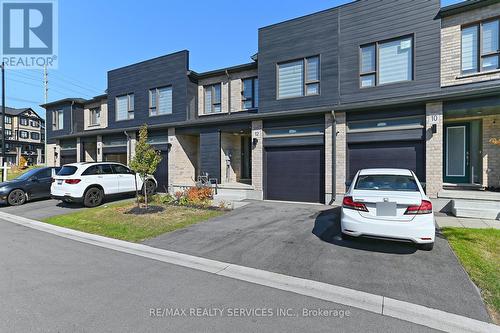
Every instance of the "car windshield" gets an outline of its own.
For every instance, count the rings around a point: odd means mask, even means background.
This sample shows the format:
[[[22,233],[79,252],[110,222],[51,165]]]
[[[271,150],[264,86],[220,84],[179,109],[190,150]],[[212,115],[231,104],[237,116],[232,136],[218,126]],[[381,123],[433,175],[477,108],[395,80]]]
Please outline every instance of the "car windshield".
[[[40,170],[38,169],[32,169],[19,176],[14,179],[17,180],[26,180],[33,176],[34,175]]]
[[[72,166],[63,166],[59,172],[56,174],[59,176],[67,176],[72,175],[76,172],[77,168],[78,167]]]
[[[410,192],[419,191],[418,187],[415,180],[413,176],[405,175],[359,175],[354,189],[363,190],[372,190],[395,191],[408,191]]]

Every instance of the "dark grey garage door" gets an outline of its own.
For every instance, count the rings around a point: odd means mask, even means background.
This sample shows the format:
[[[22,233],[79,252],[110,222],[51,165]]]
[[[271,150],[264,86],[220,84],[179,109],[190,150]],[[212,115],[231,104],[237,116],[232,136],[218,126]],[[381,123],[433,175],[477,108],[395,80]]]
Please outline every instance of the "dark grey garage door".
[[[156,179],[158,184],[157,191],[162,192],[167,192],[168,188],[168,151],[161,151],[161,157],[162,157],[161,161],[158,166],[156,171],[154,174],[155,179]]]
[[[78,162],[77,161],[76,155],[61,155],[60,160],[60,165],[62,166],[66,164],[74,163]]]
[[[273,200],[298,201],[305,202],[324,202],[324,151],[323,146],[299,146],[297,147],[267,147],[265,150],[265,183],[266,199]]]
[[[364,143],[349,144],[349,148],[348,152],[349,158],[349,179],[352,179],[358,170],[365,168],[403,168],[413,170],[421,181],[425,181],[425,168],[424,143],[421,141],[401,141],[397,142],[386,142]]]

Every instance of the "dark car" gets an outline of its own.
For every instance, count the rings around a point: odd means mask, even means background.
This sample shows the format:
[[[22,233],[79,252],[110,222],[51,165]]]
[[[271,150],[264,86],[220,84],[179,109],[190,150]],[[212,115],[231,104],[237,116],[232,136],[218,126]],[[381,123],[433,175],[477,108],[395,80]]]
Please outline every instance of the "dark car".
[[[33,199],[46,198],[50,198],[50,190],[52,178],[61,168],[59,167],[44,167],[30,170],[14,179],[0,183],[0,200],[5,201],[10,205],[21,205],[28,201]]]

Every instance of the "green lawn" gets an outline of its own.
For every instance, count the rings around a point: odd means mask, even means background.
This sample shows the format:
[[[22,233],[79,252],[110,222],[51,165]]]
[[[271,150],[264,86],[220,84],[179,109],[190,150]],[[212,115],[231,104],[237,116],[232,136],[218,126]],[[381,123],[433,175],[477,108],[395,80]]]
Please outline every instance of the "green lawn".
[[[496,229],[479,229],[457,228],[444,228],[443,233],[447,238],[451,246],[457,255],[461,263],[464,267],[473,281],[482,291],[482,295],[495,322],[500,324],[500,230]]]
[[[218,210],[189,208],[191,207],[171,206],[167,205],[163,206],[165,210],[161,212],[152,214],[142,215],[125,214],[130,208],[134,207],[135,203],[130,201],[106,205],[95,208],[87,209],[73,213],[51,217],[44,220],[44,222],[77,230],[127,241],[138,242],[178,229],[221,215],[223,212]]]
[[[41,166],[39,165],[35,165],[37,166],[31,166],[27,168],[21,170],[16,167],[10,167],[13,169],[8,169],[7,174],[7,179],[10,180],[15,178],[25,173],[26,172],[36,168],[40,168]]]

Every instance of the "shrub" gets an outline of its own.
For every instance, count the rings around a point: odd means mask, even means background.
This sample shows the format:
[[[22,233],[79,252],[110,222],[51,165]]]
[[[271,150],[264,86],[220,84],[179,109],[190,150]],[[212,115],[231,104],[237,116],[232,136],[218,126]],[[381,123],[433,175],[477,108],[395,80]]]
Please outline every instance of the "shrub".
[[[189,199],[187,200],[195,202],[206,201],[212,199],[212,189],[207,187],[191,187],[185,191],[185,196]]]
[[[21,155],[21,157],[20,157],[18,165],[21,170],[27,167],[27,161],[25,157]]]

